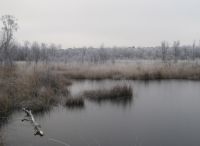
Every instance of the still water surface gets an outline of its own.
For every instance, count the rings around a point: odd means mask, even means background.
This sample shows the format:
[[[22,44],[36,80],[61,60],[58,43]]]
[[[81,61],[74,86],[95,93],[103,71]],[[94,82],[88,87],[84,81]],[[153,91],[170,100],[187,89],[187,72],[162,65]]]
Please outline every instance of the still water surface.
[[[33,136],[33,130],[29,123],[23,123],[19,120],[24,117],[24,112],[17,112],[12,115],[7,124],[3,127],[5,144],[11,146],[77,146],[200,146],[200,82],[190,81],[163,81],[157,82],[153,81],[149,82],[133,81],[114,81],[106,80],[104,81],[84,81],[76,82],[72,85],[71,90],[72,94],[75,95],[85,90],[97,88],[108,88],[116,84],[120,84],[125,82],[133,86],[134,90],[134,96],[132,100],[123,102],[114,102],[110,101],[98,103],[86,101],[84,108],[78,109],[70,109],[63,107],[57,107],[45,114],[36,116],[36,120],[40,123],[45,134],[45,137]]]

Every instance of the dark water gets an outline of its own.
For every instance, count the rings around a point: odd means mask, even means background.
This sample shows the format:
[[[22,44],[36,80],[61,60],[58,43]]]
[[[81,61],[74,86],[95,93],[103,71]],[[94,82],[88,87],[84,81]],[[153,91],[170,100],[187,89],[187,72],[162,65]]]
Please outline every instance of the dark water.
[[[7,124],[3,127],[4,135],[4,142],[10,146],[60,146],[64,145],[77,146],[200,146],[200,82],[188,81],[172,81],[150,82],[148,83],[127,81],[133,86],[135,95],[133,99],[127,102],[111,102],[113,101],[98,103],[86,101],[84,109],[69,109],[62,107],[58,107],[47,113],[36,117],[36,120],[40,123],[45,134],[45,137],[33,136],[33,130],[29,123],[23,123],[19,120],[25,115],[21,112],[17,112],[11,116]],[[81,82],[77,82],[70,88],[73,95],[77,94],[83,90],[95,88],[108,87],[118,83],[124,83],[125,81],[85,81]]]

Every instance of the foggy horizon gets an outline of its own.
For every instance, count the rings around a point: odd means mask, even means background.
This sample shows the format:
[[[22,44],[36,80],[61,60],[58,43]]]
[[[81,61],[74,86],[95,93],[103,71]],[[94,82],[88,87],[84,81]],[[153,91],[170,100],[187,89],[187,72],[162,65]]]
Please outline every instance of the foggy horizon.
[[[1,15],[10,14],[14,16],[18,19],[19,29],[16,35],[16,40],[22,43],[27,40],[31,42],[36,41],[40,42],[60,44],[64,48],[68,48],[89,46],[98,47],[103,44],[108,47],[119,46],[141,46],[148,47],[160,45],[161,41],[165,40],[172,44],[173,41],[179,40],[182,44],[187,45],[192,44],[196,39],[196,44],[199,44],[200,35],[200,31],[198,28],[200,21],[198,17],[200,13],[198,6],[200,2],[196,0],[187,1],[173,0],[152,0],[151,2],[147,0],[121,0],[117,1],[111,0],[107,1],[103,0],[87,0],[83,1],[77,0],[57,0],[59,1],[52,0],[51,2],[46,0],[41,1],[37,0],[21,0],[17,1],[9,0],[1,0],[0,5]]]

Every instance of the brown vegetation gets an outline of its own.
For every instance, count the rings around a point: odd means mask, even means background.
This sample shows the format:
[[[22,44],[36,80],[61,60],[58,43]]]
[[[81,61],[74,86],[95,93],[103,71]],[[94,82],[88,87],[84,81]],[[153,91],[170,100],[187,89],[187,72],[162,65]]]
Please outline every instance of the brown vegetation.
[[[37,67],[30,70],[23,68],[13,67],[8,70],[7,68],[1,67],[0,78],[0,109],[1,113],[7,113],[11,111],[13,109],[25,107],[28,107],[34,111],[39,111],[47,109],[52,105],[56,105],[59,101],[59,97],[68,95],[68,90],[67,86],[71,84],[71,82],[61,75],[58,75],[54,72],[50,71],[48,67],[46,69],[45,67],[41,68]]]
[[[125,64],[126,63],[106,64],[61,64],[43,64],[39,63],[36,65],[33,63],[28,64],[26,63],[19,63],[15,66],[10,67],[0,66],[0,110],[1,114],[10,112],[13,109],[24,107],[28,107],[35,111],[39,111],[47,109],[52,105],[58,104],[60,100],[59,97],[64,96],[68,96],[69,92],[68,87],[71,83],[68,79],[132,79],[147,80],[170,79],[187,79],[200,80],[200,64],[193,62],[185,62],[173,63],[167,62],[168,63],[156,62],[155,61],[152,63],[144,64],[139,62],[135,63],[131,63]],[[101,101],[105,99],[115,99],[119,97],[130,97],[132,94],[132,90],[127,86],[121,86],[119,87],[115,87],[111,89],[107,89],[94,91],[87,91],[83,94],[89,99],[95,99]],[[69,100],[66,104],[70,103],[75,105],[76,103]]]
[[[127,85],[117,85],[109,89],[102,89],[92,90],[84,91],[83,96],[88,99],[91,100],[100,102],[103,101],[112,100],[110,101],[126,100],[131,99],[133,95],[132,87]]]
[[[133,97],[133,91],[131,86],[124,84],[126,85],[117,85],[112,87],[108,89],[102,89],[87,90],[82,92],[78,95],[74,97],[70,97],[66,99],[65,106],[70,109],[77,109],[84,108],[85,104],[85,100],[87,99],[91,101],[99,103],[107,101],[114,103],[121,104],[125,105],[131,101]]]
[[[95,64],[97,65],[92,64],[88,65],[89,64],[64,65],[60,65],[60,64],[56,66],[56,71],[61,73],[65,75],[65,77],[72,79],[93,79],[97,80],[106,79],[123,79],[144,80],[148,80],[169,79],[186,79],[199,80],[200,78],[200,64],[193,62],[185,62],[175,63],[169,62],[165,63],[159,62],[156,62],[147,64],[137,63],[130,63],[124,64],[126,63],[110,64]]]

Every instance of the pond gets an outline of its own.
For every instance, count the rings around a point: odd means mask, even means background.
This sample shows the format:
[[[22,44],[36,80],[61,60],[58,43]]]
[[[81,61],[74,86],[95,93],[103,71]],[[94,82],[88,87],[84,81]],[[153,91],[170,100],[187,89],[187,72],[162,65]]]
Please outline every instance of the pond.
[[[51,111],[35,116],[37,122],[40,123],[45,134],[43,137],[33,135],[33,130],[29,123],[20,121],[24,117],[24,113],[19,111],[12,114],[8,121],[2,128],[4,136],[4,143],[9,146],[93,146],[186,146],[191,145],[196,146],[200,145],[200,82],[175,80],[142,82],[143,81],[114,81],[110,80],[96,81],[84,81],[76,81],[70,88],[72,95],[76,95],[85,90],[99,88],[106,88],[118,84],[130,84],[133,88],[134,96],[132,100],[115,102],[113,101],[98,102],[90,101],[86,101],[84,108],[71,109],[61,106],[53,108]]]

